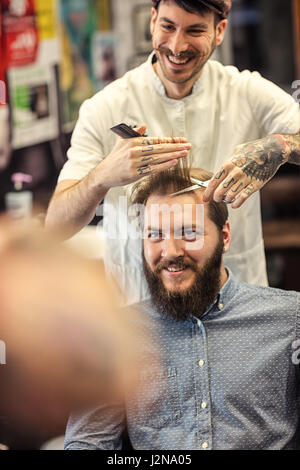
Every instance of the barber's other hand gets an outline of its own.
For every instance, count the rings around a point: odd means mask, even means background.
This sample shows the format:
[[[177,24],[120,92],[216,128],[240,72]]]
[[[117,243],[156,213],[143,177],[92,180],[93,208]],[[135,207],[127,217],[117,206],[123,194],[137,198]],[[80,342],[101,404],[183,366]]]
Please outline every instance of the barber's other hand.
[[[179,159],[187,156],[191,147],[186,138],[180,137],[143,137],[147,126],[142,126],[134,130],[141,134],[141,137],[126,139],[119,138],[116,144],[109,155],[98,165],[99,173],[101,169],[101,183],[108,189],[115,186],[121,186],[129,184],[138,180],[145,176],[169,169],[177,165]]]
[[[233,209],[241,207],[244,202],[253,194],[264,186],[275,174],[281,165],[285,163],[287,159],[284,140],[278,135],[271,135],[262,139],[240,145],[235,149],[233,158],[224,164],[211,180],[207,189],[204,194],[204,203],[212,199],[220,203],[223,199],[230,204]]]

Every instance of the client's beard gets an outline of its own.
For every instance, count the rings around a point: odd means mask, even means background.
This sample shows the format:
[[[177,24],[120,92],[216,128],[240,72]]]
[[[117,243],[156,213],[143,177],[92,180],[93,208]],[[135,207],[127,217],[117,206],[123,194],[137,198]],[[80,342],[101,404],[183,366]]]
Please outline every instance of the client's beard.
[[[180,266],[187,266],[196,273],[195,281],[191,287],[184,291],[168,291],[165,287],[159,275],[161,271],[162,265],[157,268],[154,272],[150,269],[146,261],[143,252],[143,266],[144,272],[150,292],[152,301],[155,308],[164,316],[170,316],[177,321],[184,321],[188,319],[192,316],[199,318],[203,315],[209,306],[215,302],[220,289],[221,266],[223,249],[223,241],[221,237],[214,253],[206,262],[204,266],[199,270],[196,264],[191,262],[187,263],[179,260],[170,260],[164,264],[164,268],[175,263]]]

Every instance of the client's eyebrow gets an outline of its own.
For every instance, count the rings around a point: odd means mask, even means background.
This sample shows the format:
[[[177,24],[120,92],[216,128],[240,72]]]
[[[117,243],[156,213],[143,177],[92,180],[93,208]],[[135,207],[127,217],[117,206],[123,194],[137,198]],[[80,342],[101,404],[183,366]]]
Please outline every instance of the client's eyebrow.
[[[204,30],[206,30],[208,29],[208,25],[205,23],[194,23],[196,24],[189,25],[186,27],[187,29],[192,28],[200,28]],[[168,18],[166,17],[161,17],[159,20],[159,22],[166,22],[174,26],[177,26],[177,24]]]
[[[162,229],[158,227],[150,226],[149,226],[145,229],[148,231],[161,231]]]
[[[191,225],[186,224],[188,225],[183,225],[182,228],[185,229],[193,229],[191,230],[196,231],[198,227],[195,225],[189,224]]]

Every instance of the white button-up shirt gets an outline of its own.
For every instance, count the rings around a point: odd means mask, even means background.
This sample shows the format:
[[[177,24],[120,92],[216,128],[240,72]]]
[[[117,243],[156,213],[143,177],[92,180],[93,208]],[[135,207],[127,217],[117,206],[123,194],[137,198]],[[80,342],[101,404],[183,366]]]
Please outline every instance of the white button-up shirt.
[[[291,96],[269,81],[262,78],[259,73],[246,71],[240,72],[233,66],[225,66],[211,59],[205,66],[201,76],[196,82],[190,95],[181,100],[175,100],[167,97],[162,83],[152,67],[153,53],[147,62],[129,72],[83,103],[72,138],[71,147],[68,152],[68,160],[61,172],[59,181],[70,179],[82,179],[112,150],[117,138],[109,129],[113,126],[122,122],[132,125],[146,124],[148,136],[185,136],[192,145],[192,167],[199,167],[215,173],[231,157],[236,146],[273,133],[296,133],[300,127],[300,114],[298,105]],[[107,235],[104,259],[107,270],[116,278],[129,303],[139,301],[149,296],[142,273],[141,256],[141,243],[132,224],[128,227],[128,209],[127,198],[130,194],[131,186],[112,188],[105,197],[104,208],[104,229]],[[240,280],[259,285],[267,285],[264,249],[262,233],[259,193],[255,193],[238,211],[229,208],[232,237],[230,252],[224,257],[226,264]]]

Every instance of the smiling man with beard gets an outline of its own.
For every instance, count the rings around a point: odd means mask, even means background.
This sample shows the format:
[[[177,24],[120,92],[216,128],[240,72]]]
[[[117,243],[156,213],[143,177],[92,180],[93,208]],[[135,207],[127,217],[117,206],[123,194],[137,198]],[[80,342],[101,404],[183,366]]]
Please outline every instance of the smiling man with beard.
[[[198,268],[196,263],[188,262],[185,263],[177,260],[166,261],[157,266],[154,272],[150,269],[144,257],[143,258],[143,266],[151,296],[153,303],[159,312],[163,314],[169,315],[180,321],[189,319],[190,314],[200,318],[207,308],[215,299],[220,288],[220,269],[223,250],[223,241],[220,239],[213,255],[209,258],[201,269]],[[175,261],[178,269],[184,270],[189,269],[195,272],[195,279],[191,287],[185,290],[175,289],[169,291],[165,286],[160,274],[163,269],[167,270]]]
[[[186,172],[176,169],[148,177],[135,187],[132,201],[139,213],[143,238],[143,263],[151,299],[137,304],[139,340],[139,380],[134,394],[114,407],[104,406],[70,418],[66,436],[66,449],[86,449],[119,450],[123,444],[122,435],[126,423],[131,444],[135,450],[221,450],[251,450],[300,449],[300,376],[299,361],[296,357],[300,340],[300,293],[248,285],[238,281],[223,264],[223,254],[230,249],[231,234],[226,203],[203,203],[203,189],[174,194],[191,186],[191,180]],[[197,177],[206,180],[211,176],[206,172],[198,170]]]
[[[191,315],[200,318],[208,307],[214,302],[220,289],[226,280],[227,276],[222,260],[222,256],[225,251],[224,242],[228,245],[230,233],[227,220],[228,212],[224,203],[220,209],[216,203],[214,206],[218,212],[224,226],[216,228],[210,220],[205,226],[196,228],[196,211],[188,221],[189,210],[194,204],[203,205],[202,198],[195,194],[188,194],[170,198],[169,194],[164,197],[160,195],[158,189],[158,194],[151,195],[147,202],[147,208],[157,204],[157,209],[162,211],[162,217],[168,217],[173,215],[173,229],[164,234],[161,227],[156,226],[157,217],[154,216],[154,224],[145,227],[144,235],[143,260],[143,268],[153,304],[162,315],[169,315],[179,321],[187,320]],[[203,237],[209,237],[209,250],[197,250],[197,245],[204,243]],[[169,227],[169,220],[164,220],[163,224]],[[164,210],[168,204],[170,210]],[[164,175],[159,179],[164,180]]]

